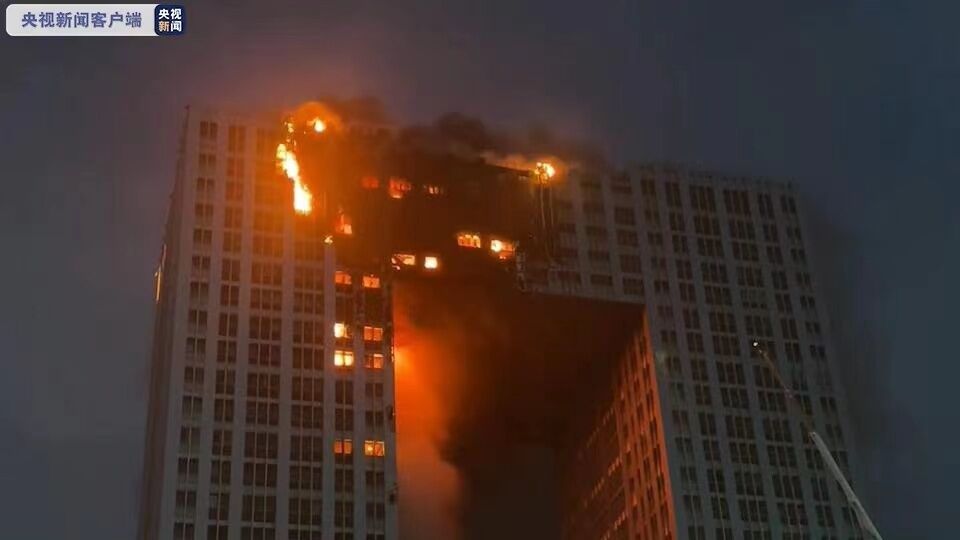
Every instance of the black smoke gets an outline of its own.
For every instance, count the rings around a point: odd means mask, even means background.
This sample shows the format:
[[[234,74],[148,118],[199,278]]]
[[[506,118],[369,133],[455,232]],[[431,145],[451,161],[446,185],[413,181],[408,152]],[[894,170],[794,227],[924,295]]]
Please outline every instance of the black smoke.
[[[864,304],[864,300],[878,296],[880,287],[874,280],[870,267],[878,262],[868,260],[852,237],[851,233],[824,216],[815,212],[816,204],[806,204],[809,229],[812,237],[806,245],[813,247],[816,276],[827,305],[818,307],[820,315],[829,317],[836,357],[832,360],[840,379],[834,383],[845,394],[852,433],[854,456],[852,461],[854,486],[874,520],[882,527],[885,515],[892,515],[903,502],[902,494],[910,491],[921,469],[914,464],[924,460],[923,435],[915,418],[891,399],[895,393],[890,375],[898,360],[890,351],[893,337],[880,331],[870,307]],[[895,492],[901,495],[891,496],[890,486],[896,486]]]
[[[439,442],[441,457],[459,472],[460,491],[455,509],[460,539],[558,538],[559,534],[557,450],[565,443],[572,422],[592,412],[589,407],[593,389],[609,381],[611,367],[641,322],[640,306],[518,293],[509,283],[451,280],[401,280],[395,291],[398,315],[398,340],[429,340],[434,346],[433,353],[406,360],[429,372],[446,409],[445,439]],[[429,538],[420,523],[400,522],[404,538]],[[405,501],[401,495],[401,504],[424,505],[424,500]],[[403,432],[400,425],[401,452]]]
[[[598,147],[590,143],[572,138],[561,137],[545,125],[532,126],[520,133],[491,127],[481,120],[460,112],[449,112],[441,115],[431,124],[410,126],[400,130],[399,137],[401,143],[465,157],[489,155],[504,157],[519,155],[535,158],[549,156],[595,168],[605,169],[609,166],[606,156]]]

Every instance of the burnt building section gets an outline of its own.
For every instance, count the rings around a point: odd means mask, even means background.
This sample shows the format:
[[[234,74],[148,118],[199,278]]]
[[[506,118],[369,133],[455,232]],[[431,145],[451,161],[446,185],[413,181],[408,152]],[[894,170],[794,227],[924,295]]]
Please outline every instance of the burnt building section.
[[[435,272],[461,276],[483,277],[498,268],[516,278],[517,260],[546,261],[553,236],[550,198],[545,195],[544,175],[554,173],[548,164],[532,165],[532,171],[490,164],[482,156],[465,156],[423,146],[384,129],[369,130],[350,125],[316,132],[307,124],[290,122],[288,142],[296,150],[303,181],[317,202],[313,214],[337,246],[339,258],[349,264],[389,264],[399,271]]]

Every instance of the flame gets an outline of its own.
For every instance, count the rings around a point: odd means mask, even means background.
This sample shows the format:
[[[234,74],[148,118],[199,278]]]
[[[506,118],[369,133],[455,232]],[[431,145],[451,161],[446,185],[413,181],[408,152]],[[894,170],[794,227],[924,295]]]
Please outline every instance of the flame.
[[[516,249],[516,245],[514,242],[497,238],[492,238],[489,246],[492,253],[500,259],[505,260],[511,258],[515,253]]]
[[[281,168],[294,185],[294,199],[293,203],[295,211],[300,214],[306,215],[311,213],[313,208],[313,196],[302,180],[300,172],[300,166],[294,151],[288,148],[286,144],[280,143],[277,148],[276,157]]]
[[[289,116],[290,121],[299,129],[306,127],[317,133],[328,131],[333,132],[340,131],[344,125],[343,119],[339,115],[336,110],[321,102],[307,102],[297,107]]]
[[[425,256],[423,262],[424,269],[429,270],[434,270],[438,269],[439,265],[439,258],[435,256]]]
[[[541,181],[549,180],[555,176],[556,170],[554,166],[548,162],[537,162],[535,166],[534,173]]]

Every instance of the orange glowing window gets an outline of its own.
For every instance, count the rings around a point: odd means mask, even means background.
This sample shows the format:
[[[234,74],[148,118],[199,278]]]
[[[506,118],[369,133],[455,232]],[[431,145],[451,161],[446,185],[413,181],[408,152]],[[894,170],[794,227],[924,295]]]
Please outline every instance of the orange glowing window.
[[[385,443],[382,441],[366,440],[364,443],[364,452],[365,456],[381,457],[385,456]]]
[[[490,248],[491,252],[501,259],[508,259],[514,255],[516,250],[516,246],[514,242],[496,238],[490,240]]]
[[[334,439],[334,454],[340,454],[349,455],[353,453],[353,444],[352,439]]]
[[[424,185],[423,188],[425,193],[429,195],[441,195],[443,191],[441,186],[435,185]]]
[[[383,328],[379,327],[369,326],[364,326],[363,333],[363,337],[365,341],[382,341],[383,337]]]
[[[389,181],[388,192],[391,198],[399,199],[412,190],[412,184],[408,181],[404,179],[396,177],[391,177]]]
[[[337,220],[336,227],[336,232],[340,234],[347,235],[352,235],[353,232],[352,227],[352,222],[349,216],[344,214],[340,214]]]
[[[380,278],[375,275],[364,275],[362,279],[362,283],[364,288],[368,288],[375,289],[380,288]]]
[[[341,271],[336,271],[335,276],[335,283],[339,285],[348,285],[352,284],[352,277],[348,273]]]
[[[334,365],[337,367],[349,367],[353,366],[354,362],[354,354],[352,351],[342,350],[336,350],[334,354]]]
[[[416,255],[404,253],[398,253],[393,256],[394,265],[399,267],[400,266],[416,266],[417,262],[417,258]]]
[[[482,242],[479,234],[467,232],[462,232],[457,234],[457,240],[458,246],[473,248],[482,248]]]
[[[425,256],[423,263],[424,269],[429,270],[435,270],[439,268],[439,258],[435,256]]]
[[[368,353],[365,357],[364,367],[372,369],[382,369],[384,364],[384,355],[380,353]]]
[[[366,176],[361,179],[361,187],[365,189],[378,189],[380,184],[379,180],[376,176]]]
[[[350,337],[350,330],[349,326],[344,323],[339,322],[334,324],[334,338],[346,338]]]

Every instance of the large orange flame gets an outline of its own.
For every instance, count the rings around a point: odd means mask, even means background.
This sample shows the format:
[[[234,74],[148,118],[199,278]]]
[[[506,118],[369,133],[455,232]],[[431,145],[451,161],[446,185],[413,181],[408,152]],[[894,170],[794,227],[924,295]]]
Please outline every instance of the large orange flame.
[[[302,180],[300,172],[300,166],[295,152],[284,143],[280,143],[277,148],[276,156],[279,164],[283,171],[293,184],[294,190],[294,199],[293,204],[296,212],[305,215],[311,213],[313,208],[313,196]]]

